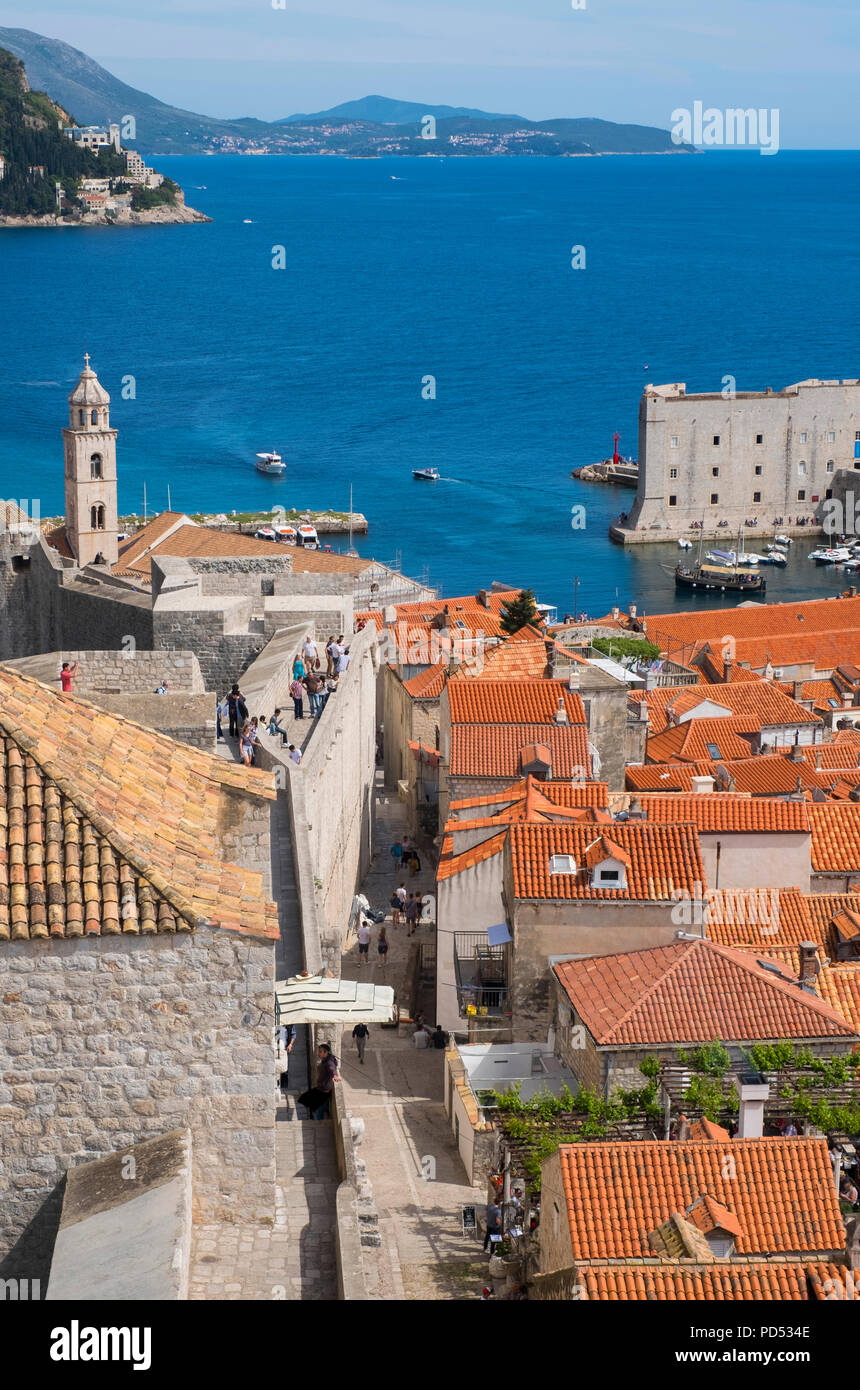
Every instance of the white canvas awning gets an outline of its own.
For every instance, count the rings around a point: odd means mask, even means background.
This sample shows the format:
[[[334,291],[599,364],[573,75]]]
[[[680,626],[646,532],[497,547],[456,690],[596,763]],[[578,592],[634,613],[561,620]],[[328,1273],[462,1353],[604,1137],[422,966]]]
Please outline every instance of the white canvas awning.
[[[275,991],[278,1007],[278,1022],[291,1024],[351,1022],[355,1021],[387,1023],[392,1021],[394,1013],[394,989],[387,986],[378,986],[368,982],[326,978],[316,975],[307,978],[298,976],[276,983]]]

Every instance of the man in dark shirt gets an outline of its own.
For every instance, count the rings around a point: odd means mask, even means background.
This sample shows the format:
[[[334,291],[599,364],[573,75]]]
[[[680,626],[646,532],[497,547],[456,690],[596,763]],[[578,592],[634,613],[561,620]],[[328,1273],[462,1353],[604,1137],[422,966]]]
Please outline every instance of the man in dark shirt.
[[[369,1031],[367,1027],[363,1022],[358,1022],[353,1030],[352,1035],[355,1042],[360,1064],[363,1064],[365,1059],[365,1052]]]
[[[313,1119],[324,1120],[329,1109],[334,1082],[340,1079],[337,1068],[338,1063],[328,1044],[321,1044],[317,1049],[318,1065],[314,1087],[297,1098],[298,1102],[309,1109]]]
[[[441,1050],[445,1048],[448,1040],[447,1035],[438,1022],[436,1028],[432,1035],[432,1043],[435,1048]]]
[[[501,1235],[501,1221],[502,1215],[500,1206],[494,1201],[487,1205],[486,1214],[486,1230],[483,1248],[485,1252],[491,1245],[491,1235]]]

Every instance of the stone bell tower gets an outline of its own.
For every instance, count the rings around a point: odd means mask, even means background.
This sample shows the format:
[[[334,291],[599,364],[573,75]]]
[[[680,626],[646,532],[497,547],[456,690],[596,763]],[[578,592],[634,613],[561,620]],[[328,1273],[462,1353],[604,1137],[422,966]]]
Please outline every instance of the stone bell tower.
[[[79,566],[91,563],[101,554],[108,566],[115,564],[118,557],[118,534],[116,445],[117,431],[109,425],[109,396],[90,367],[88,353],[76,388],[69,396],[70,419],[68,428],[63,428],[66,536]]]

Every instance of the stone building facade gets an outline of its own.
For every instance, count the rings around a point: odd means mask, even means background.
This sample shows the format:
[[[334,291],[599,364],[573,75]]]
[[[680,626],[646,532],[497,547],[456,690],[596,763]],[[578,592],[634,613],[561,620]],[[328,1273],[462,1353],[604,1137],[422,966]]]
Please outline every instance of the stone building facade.
[[[665,540],[691,533],[692,524],[701,525],[706,536],[721,534],[729,538],[745,521],[757,519],[758,527],[746,527],[746,541],[772,534],[776,518],[783,529],[812,528],[822,525],[825,501],[860,467],[860,379],[828,380],[809,379],[778,391],[687,394],[684,383],[645,387],[639,411],[639,479],[636,498],[629,513],[612,524],[611,535],[624,543]]]
[[[181,1126],[190,1129],[194,1144],[195,1215],[204,1220],[271,1221],[274,1212],[273,993],[278,920],[271,894],[271,809],[276,796],[270,775],[225,762],[0,667],[0,1100],[0,1277],[45,1278],[67,1167]]]

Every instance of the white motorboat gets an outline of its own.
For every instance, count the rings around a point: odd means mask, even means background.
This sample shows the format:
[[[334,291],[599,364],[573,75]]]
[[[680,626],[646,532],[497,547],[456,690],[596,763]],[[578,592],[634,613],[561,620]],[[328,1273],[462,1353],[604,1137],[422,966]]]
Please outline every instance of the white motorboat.
[[[774,536],[774,541],[778,544],[788,547],[792,544],[792,538],[782,534],[778,534]]]
[[[680,549],[684,550],[688,550],[692,548],[692,543],[690,540],[683,538],[679,538],[677,544]]]
[[[779,567],[783,567],[787,565],[787,558],[785,554],[777,548],[769,550],[767,557],[763,557],[762,562],[771,564]]]
[[[293,526],[287,525],[277,525],[274,529],[277,539],[291,545],[295,545],[297,541],[297,531]]]
[[[286,466],[281,457],[277,452],[273,452],[256,453],[256,467],[260,472],[268,474],[282,474],[285,470]]]
[[[269,527],[259,527],[255,533],[255,538],[274,542],[276,539],[275,531]]]
[[[829,564],[840,564],[844,563],[852,558],[850,550],[846,547],[837,547],[835,548],[822,548],[813,552],[809,558],[814,559],[816,563],[820,565]]]
[[[297,529],[297,543],[307,549],[318,549],[319,546],[318,535],[315,527],[309,524],[302,524]]]
[[[421,480],[432,481],[437,481],[440,477],[438,470],[434,467],[428,467],[426,468],[413,470],[413,478]]]

